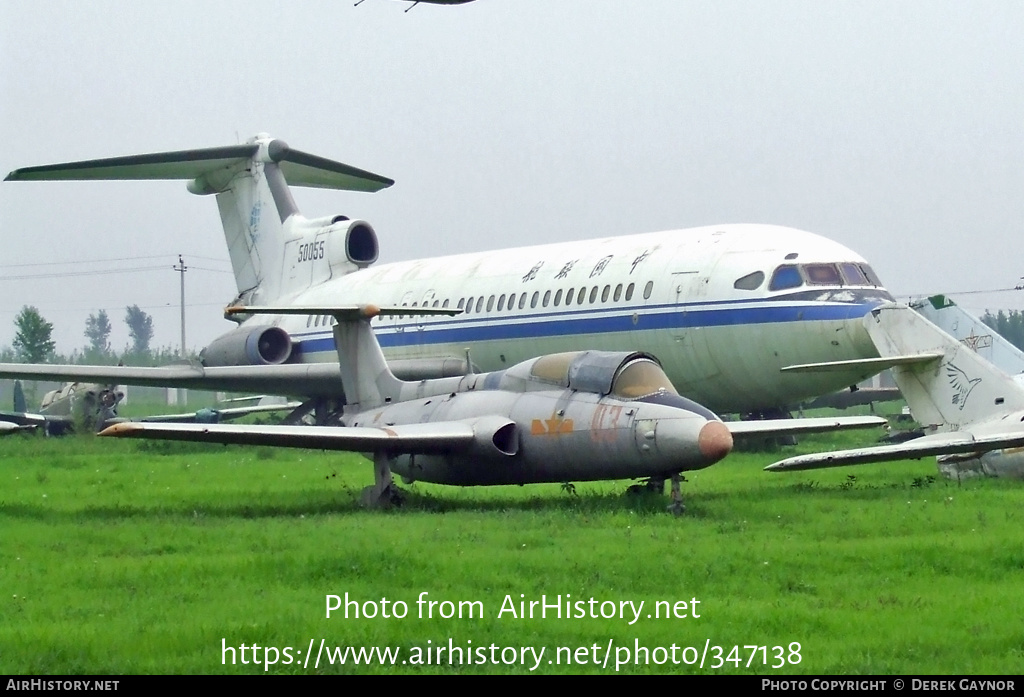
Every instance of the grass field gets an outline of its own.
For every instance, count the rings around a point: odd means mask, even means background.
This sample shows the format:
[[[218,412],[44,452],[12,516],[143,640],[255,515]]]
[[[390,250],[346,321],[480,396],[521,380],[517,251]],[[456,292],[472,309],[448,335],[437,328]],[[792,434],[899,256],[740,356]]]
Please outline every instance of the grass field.
[[[926,674],[958,673],[1017,674],[1024,663],[1024,626],[1020,618],[1024,565],[1020,481],[942,481],[931,460],[793,474],[767,474],[760,470],[779,454],[735,454],[684,483],[687,513],[678,519],[666,513],[664,496],[622,494],[628,482],[577,484],[574,496],[558,485],[465,489],[414,484],[405,507],[391,512],[364,512],[358,505],[359,489],[372,480],[370,463],[360,457],[319,452],[122,441],[85,436],[61,439],[16,436],[0,442],[0,673],[519,673],[555,673]],[[396,666],[332,653],[329,663],[323,647],[397,648]],[[869,441],[873,436],[855,433],[804,442],[783,454]],[[355,604],[325,616],[328,595],[347,595],[378,617],[354,619]],[[562,605],[562,616],[520,617],[520,601],[541,601]]]

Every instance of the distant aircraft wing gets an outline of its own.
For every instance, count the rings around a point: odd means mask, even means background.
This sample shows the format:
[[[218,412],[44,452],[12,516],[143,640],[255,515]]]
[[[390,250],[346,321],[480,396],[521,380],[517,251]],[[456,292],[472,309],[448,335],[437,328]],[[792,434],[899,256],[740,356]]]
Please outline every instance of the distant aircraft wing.
[[[928,456],[981,453],[1004,448],[1024,447],[1024,432],[995,434],[976,438],[965,431],[927,436],[899,444],[869,447],[791,457],[767,466],[764,470],[776,472],[814,469],[908,459],[918,459]]]
[[[9,435],[21,431],[37,429],[38,424],[22,424],[6,421],[0,421],[0,436]]]
[[[71,418],[67,416],[49,415],[45,415],[27,412],[0,412],[0,424],[6,423],[32,428],[45,425],[47,423],[55,423],[68,424],[72,422]],[[0,428],[5,428],[1,424]]]
[[[823,417],[765,420],[731,421],[724,422],[734,438],[751,437],[765,437],[789,435],[804,433],[828,432],[840,430],[877,427],[887,424],[886,418],[873,416],[854,416],[850,417]]]
[[[204,424],[224,422],[244,417],[253,414],[286,411],[291,411],[301,406],[300,401],[275,404],[255,405],[243,407],[234,407],[217,409],[213,408],[200,410],[195,412],[178,414],[153,415],[132,419],[133,422],[152,423],[199,423]]]
[[[863,368],[865,377],[869,377],[882,371],[895,366],[921,364],[941,358],[944,354],[940,352],[928,352],[918,354],[864,359],[860,359],[793,365],[782,367],[780,372],[844,372],[858,368]]]
[[[37,426],[45,423],[46,417],[42,415],[23,412],[0,412],[0,424],[11,424],[16,426],[29,425],[33,425]],[[6,428],[8,427],[0,425],[0,428]]]
[[[166,424],[126,422],[110,426],[98,435],[105,436],[232,444],[262,445],[270,446],[362,452],[382,450],[392,453],[444,453],[465,449],[474,441],[473,425],[463,422],[447,422],[381,427],[284,426],[176,424]]]

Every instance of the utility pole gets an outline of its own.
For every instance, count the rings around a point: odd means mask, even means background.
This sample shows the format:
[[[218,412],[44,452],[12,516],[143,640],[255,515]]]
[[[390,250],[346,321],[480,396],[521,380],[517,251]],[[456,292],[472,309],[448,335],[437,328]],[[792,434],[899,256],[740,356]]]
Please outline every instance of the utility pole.
[[[184,275],[187,270],[187,267],[184,262],[181,254],[179,254],[179,263],[172,268],[176,271],[180,273],[180,311],[181,333],[180,356],[183,360],[186,358],[185,310],[185,288]]]
[[[180,274],[180,303],[181,325],[181,333],[180,356],[183,361],[187,360],[186,355],[185,313],[185,288],[184,281],[187,268],[184,262],[181,254],[179,254],[178,264],[172,268]],[[178,390],[178,402],[183,405],[187,403],[187,391],[183,388]]]

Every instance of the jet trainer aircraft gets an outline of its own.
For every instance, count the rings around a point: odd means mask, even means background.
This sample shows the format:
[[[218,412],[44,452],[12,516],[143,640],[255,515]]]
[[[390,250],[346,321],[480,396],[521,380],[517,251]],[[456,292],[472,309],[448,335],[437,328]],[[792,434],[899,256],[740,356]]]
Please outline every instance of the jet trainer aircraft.
[[[479,370],[498,370],[539,355],[583,349],[648,352],[659,357],[670,380],[682,394],[720,413],[778,414],[781,407],[852,385],[865,376],[863,366],[795,374],[781,368],[878,358],[859,318],[891,297],[865,260],[847,248],[812,233],[773,225],[723,225],[457,255],[372,266],[378,257],[378,237],[369,223],[339,214],[307,220],[297,209],[288,185],[374,192],[394,184],[391,179],[293,149],[263,133],[242,145],[29,167],[10,172],[7,181],[130,179],[186,179],[193,194],[215,194],[239,293],[231,304],[323,307],[384,302],[398,306],[463,309],[458,317],[403,315],[374,320],[391,369],[405,380],[465,374],[468,356]],[[239,315],[240,326],[216,339],[202,352],[202,365],[153,368],[0,365],[0,376],[284,394],[301,397],[322,423],[338,411],[346,395],[335,363],[330,314],[302,317],[280,313],[271,317]],[[526,224],[544,225],[526,215]]]
[[[874,310],[863,319],[883,358],[893,357],[892,373],[914,416],[928,435],[899,444],[821,453],[792,457],[768,466],[768,471],[791,471],[906,459],[937,455],[940,472],[952,478],[981,474],[1024,478],[1024,386],[987,361],[968,346],[946,333],[909,307],[888,304]]]
[[[38,412],[28,412],[20,382],[15,382],[14,411],[0,411],[0,423],[9,423],[29,427],[42,427],[48,436],[59,436],[74,430],[76,424],[93,430],[117,419],[117,408],[125,394],[114,385],[75,382],[65,384],[44,394]]]
[[[735,422],[723,423],[712,412],[678,394],[654,357],[642,352],[579,351],[542,356],[496,372],[409,382],[399,381],[390,370],[369,321],[384,314],[422,316],[455,314],[458,310],[398,307],[385,309],[365,305],[346,307],[241,307],[228,310],[253,314],[328,315],[335,319],[333,334],[340,373],[348,398],[340,426],[308,426],[182,425],[126,423],[109,427],[100,435],[372,452],[376,483],[364,491],[364,502],[372,506],[389,505],[395,497],[391,472],[399,473],[405,480],[465,486],[644,478],[672,479],[672,509],[681,513],[680,473],[707,467],[730,453],[734,437],[874,426],[885,421],[874,417]]]

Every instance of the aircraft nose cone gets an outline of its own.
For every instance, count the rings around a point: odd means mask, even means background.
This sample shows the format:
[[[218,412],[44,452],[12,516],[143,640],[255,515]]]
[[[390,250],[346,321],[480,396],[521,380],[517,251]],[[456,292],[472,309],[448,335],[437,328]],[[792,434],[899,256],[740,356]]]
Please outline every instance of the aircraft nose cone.
[[[712,462],[716,462],[728,455],[733,446],[733,439],[730,431],[724,424],[718,421],[709,421],[700,430],[697,441],[699,450],[703,456]]]

